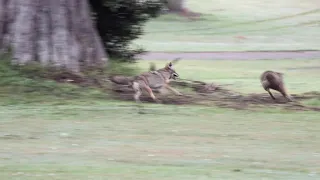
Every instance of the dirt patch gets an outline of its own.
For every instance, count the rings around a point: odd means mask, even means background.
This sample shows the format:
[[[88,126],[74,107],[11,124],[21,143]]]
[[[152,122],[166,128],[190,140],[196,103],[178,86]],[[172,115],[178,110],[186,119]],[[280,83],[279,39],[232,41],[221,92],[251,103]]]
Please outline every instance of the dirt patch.
[[[301,103],[301,101],[316,98],[320,100],[320,92],[312,92],[301,94],[292,94],[293,99],[294,97],[294,102],[289,102],[283,97],[279,93],[274,93],[276,100],[271,99],[268,93],[254,94],[249,94],[245,95],[228,89],[220,85],[212,83],[206,83],[199,81],[178,80],[172,83],[172,86],[178,88],[187,88],[191,90],[186,93],[182,96],[177,96],[170,93],[165,94],[161,93],[155,91],[155,94],[160,101],[164,104],[189,105],[187,104],[199,105],[214,106],[237,109],[271,108],[278,107],[290,110],[298,110],[305,111],[309,110],[314,111],[320,111],[320,107],[313,107],[307,106]],[[112,90],[113,94],[116,99],[133,101],[133,96],[134,92],[129,86],[113,84]],[[155,103],[145,92],[140,98],[142,102],[147,103],[145,102]]]

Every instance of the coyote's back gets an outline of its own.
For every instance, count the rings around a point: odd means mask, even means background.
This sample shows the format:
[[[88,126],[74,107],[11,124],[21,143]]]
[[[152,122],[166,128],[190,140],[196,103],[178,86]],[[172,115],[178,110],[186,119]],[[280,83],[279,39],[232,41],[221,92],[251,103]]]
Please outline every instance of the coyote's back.
[[[283,85],[283,74],[278,72],[272,71],[268,70],[270,71],[266,71],[261,75],[260,80],[264,89],[266,90],[270,88],[278,91],[281,85],[282,83]]]

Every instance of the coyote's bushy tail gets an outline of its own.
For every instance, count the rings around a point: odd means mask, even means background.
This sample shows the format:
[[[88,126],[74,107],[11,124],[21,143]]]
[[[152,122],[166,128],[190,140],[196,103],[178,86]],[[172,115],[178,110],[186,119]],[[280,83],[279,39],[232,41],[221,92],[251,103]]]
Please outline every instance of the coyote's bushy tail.
[[[156,71],[156,67],[155,63],[151,62],[149,67],[149,71]]]
[[[131,86],[133,81],[134,81],[134,77],[127,76],[117,75],[115,76],[113,76],[109,77],[109,80],[114,83],[116,84],[125,85]]]

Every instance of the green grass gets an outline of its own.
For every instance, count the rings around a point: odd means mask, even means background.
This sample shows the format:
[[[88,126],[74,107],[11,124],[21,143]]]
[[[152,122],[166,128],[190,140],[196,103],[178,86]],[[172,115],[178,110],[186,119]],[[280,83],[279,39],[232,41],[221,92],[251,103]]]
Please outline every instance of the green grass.
[[[8,59],[8,57],[0,57],[0,99],[1,97],[0,105],[12,105],[26,103],[37,103],[54,102],[58,104],[70,103],[70,101],[75,102],[89,101],[93,99],[110,99],[108,92],[103,89],[99,89],[91,86],[80,86],[68,83],[57,83],[53,80],[55,76],[59,76],[59,71],[46,70],[34,65],[24,66],[26,67],[10,66]],[[140,68],[135,64],[119,63],[111,61],[109,64],[109,68],[102,71],[103,74],[93,71],[88,71],[86,75],[89,77],[98,77],[104,79],[106,79],[109,74],[119,74],[130,75],[140,73]]]
[[[320,66],[320,60],[243,60],[239,61],[227,60],[204,61],[194,60],[182,60],[174,67],[182,79],[201,80],[207,82],[215,82],[223,85],[227,85],[227,88],[243,93],[261,93],[265,92],[261,86],[260,81],[260,76],[263,71],[270,70],[278,71],[284,73],[284,79],[290,93],[295,94],[312,91],[319,91],[320,87],[320,76],[319,72]],[[164,61],[139,61],[140,65],[145,71],[148,67],[150,62],[154,62],[158,68],[163,67],[166,62]]]
[[[53,179],[66,180],[73,179],[144,179],[148,180],[191,179],[284,179],[319,179],[320,174],[319,163],[320,136],[319,113],[310,111],[287,111],[279,109],[257,109],[253,111],[245,110],[239,111],[214,107],[144,104],[146,114],[139,114],[135,103],[110,100],[108,95],[94,88],[87,88],[66,84],[60,84],[40,78],[31,79],[25,74],[4,64],[0,64],[0,177],[4,180],[11,179],[38,180]],[[245,93],[253,92],[262,93],[258,78],[262,70],[271,69],[282,71],[286,74],[286,81],[291,93],[305,92],[319,90],[319,72],[315,69],[290,70],[286,68],[319,67],[319,60],[298,60],[294,61],[281,60],[277,61],[181,61],[175,67],[182,78],[210,81],[226,84],[233,84],[229,87]],[[139,67],[138,72],[148,69],[149,61],[142,61],[132,67]],[[320,101],[316,99],[305,103],[318,106]],[[165,61],[155,61],[159,68]],[[121,72],[121,67],[109,71]],[[129,69],[123,68],[129,73]]]
[[[288,113],[275,111],[261,112],[237,111],[213,108],[149,105],[148,114],[138,115],[136,109],[128,104],[103,102],[89,103],[84,103],[80,105],[31,105],[1,106],[1,131],[0,135],[1,173],[2,179],[68,179],[72,178],[81,179],[262,179],[315,179],[319,177],[320,170],[318,165],[320,144],[318,140],[319,136],[319,128],[318,124],[319,113],[305,112]]]
[[[240,1],[230,0],[219,2],[208,0],[189,0],[187,6],[193,10],[204,14],[201,20],[191,22],[175,15],[164,15],[147,23],[145,27],[145,35],[136,41],[135,44],[142,45],[149,51],[240,51],[267,50],[303,50],[307,49],[320,50],[319,40],[320,36],[320,8],[317,0],[308,0],[304,1],[298,0],[265,0],[261,1],[249,0]],[[239,36],[245,37],[247,39],[238,39]]]

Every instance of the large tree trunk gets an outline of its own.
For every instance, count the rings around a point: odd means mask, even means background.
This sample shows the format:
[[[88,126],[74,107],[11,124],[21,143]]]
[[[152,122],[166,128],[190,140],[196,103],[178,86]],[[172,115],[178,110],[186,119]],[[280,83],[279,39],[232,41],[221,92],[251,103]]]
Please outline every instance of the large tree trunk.
[[[74,72],[78,72],[89,66],[100,66],[107,62],[107,56],[105,52],[100,38],[93,24],[90,14],[90,9],[87,0],[0,0],[0,53],[11,49],[13,54],[13,63],[20,64],[25,64],[33,61],[37,61],[44,65],[52,65],[60,67],[64,67]]]
[[[169,12],[177,13],[190,19],[193,19],[193,17],[201,15],[198,13],[193,12],[186,8],[186,0],[166,0],[167,4],[167,9],[168,7]]]

